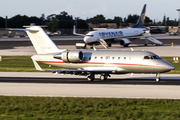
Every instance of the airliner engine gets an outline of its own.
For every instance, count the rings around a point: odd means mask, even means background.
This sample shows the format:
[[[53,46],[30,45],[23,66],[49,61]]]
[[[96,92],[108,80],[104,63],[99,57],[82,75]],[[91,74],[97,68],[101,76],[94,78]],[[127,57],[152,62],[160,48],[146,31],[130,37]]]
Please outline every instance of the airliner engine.
[[[84,60],[84,55],[82,51],[73,51],[67,50],[69,51],[64,51],[61,53],[56,54],[53,56],[54,58],[62,60],[62,61],[67,63],[74,62],[80,62]]]
[[[130,42],[130,40],[126,38],[121,38],[120,42],[120,46],[121,45],[129,44]]]

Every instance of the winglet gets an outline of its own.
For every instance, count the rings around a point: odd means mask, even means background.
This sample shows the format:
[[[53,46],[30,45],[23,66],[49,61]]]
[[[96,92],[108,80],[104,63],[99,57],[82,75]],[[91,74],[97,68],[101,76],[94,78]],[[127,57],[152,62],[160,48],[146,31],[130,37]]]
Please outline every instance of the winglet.
[[[87,36],[84,34],[80,34],[76,33],[76,26],[74,24],[73,29],[73,34],[76,35],[83,36]]]
[[[42,71],[46,71],[42,69],[39,65],[36,60],[35,60],[31,57],[33,62],[36,69],[37,70]]]
[[[144,24],[145,16],[146,8],[146,4],[145,4],[142,11],[141,15],[139,17],[137,22],[135,26],[132,27],[134,28],[144,28]]]
[[[76,26],[74,24],[73,29],[73,34],[76,34]]]

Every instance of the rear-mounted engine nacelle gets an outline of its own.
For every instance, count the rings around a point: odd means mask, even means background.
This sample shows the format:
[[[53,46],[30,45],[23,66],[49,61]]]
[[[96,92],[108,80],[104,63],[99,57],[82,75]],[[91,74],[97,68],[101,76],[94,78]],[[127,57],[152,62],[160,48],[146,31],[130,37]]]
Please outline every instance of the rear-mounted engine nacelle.
[[[84,60],[84,55],[82,51],[73,51],[67,50],[69,51],[63,51],[62,53],[56,54],[53,56],[54,58],[62,60],[64,62],[80,62]]]

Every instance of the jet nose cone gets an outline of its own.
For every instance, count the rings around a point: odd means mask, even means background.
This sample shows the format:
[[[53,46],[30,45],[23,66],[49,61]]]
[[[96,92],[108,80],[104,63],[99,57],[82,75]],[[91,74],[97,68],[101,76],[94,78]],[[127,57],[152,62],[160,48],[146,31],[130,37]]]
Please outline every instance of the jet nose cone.
[[[176,67],[172,66],[168,68],[171,70],[174,70],[175,68]]]
[[[170,71],[175,69],[175,67],[170,64],[169,63],[166,67],[167,70]]]
[[[84,39],[83,39],[86,44],[88,41],[88,37],[84,37]]]

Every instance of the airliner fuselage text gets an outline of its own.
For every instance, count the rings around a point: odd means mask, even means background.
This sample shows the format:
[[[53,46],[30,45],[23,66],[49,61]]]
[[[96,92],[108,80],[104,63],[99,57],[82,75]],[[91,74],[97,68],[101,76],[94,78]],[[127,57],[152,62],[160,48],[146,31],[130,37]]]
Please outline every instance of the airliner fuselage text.
[[[86,34],[86,36],[84,38],[85,43],[88,44],[94,44],[95,41],[96,43],[99,39],[103,39],[107,41],[108,39],[112,41],[114,41],[122,38],[129,37],[139,36],[143,34],[144,33],[144,29],[140,28],[141,29],[137,28],[131,28],[127,29],[120,29],[122,30],[116,29],[118,30],[114,29],[106,30],[96,31],[92,31]]]

